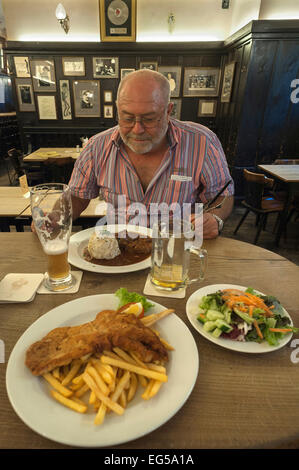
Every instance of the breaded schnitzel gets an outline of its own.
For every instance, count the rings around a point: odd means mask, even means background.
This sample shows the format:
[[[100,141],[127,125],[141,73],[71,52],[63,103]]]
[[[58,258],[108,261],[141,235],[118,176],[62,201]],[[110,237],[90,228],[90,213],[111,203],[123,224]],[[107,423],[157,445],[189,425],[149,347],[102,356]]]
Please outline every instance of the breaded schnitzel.
[[[158,360],[163,361],[168,361],[168,356],[167,351],[156,334],[151,329],[147,327],[133,314],[120,313],[113,310],[103,310],[97,314],[96,318],[92,321],[81,325],[70,327],[60,327],[52,330],[45,337],[31,345],[27,350],[25,363],[34,375],[42,375],[52,370],[57,367],[69,364],[73,359],[77,359],[89,353],[103,352],[105,350],[112,350],[113,347],[119,347],[129,352],[133,352],[144,362],[150,362]]]

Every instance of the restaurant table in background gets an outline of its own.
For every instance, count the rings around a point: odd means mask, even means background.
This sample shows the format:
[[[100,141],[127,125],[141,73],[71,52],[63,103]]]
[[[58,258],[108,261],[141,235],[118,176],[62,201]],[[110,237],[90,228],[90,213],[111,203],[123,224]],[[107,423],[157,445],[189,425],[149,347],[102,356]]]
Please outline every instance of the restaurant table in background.
[[[29,162],[44,162],[51,158],[51,159],[55,158],[57,159],[70,157],[75,160],[78,158],[82,149],[72,148],[40,148],[30,154],[29,154],[24,157],[24,161]]]
[[[209,254],[208,268],[205,281],[188,288],[185,299],[156,297],[148,297],[168,308],[174,308],[176,314],[190,329],[197,344],[199,356],[199,372],[193,391],[184,405],[170,420],[154,431],[136,440],[114,447],[116,449],[149,449],[254,448],[299,448],[299,364],[291,362],[291,354],[294,350],[289,343],[281,349],[265,354],[250,354],[234,352],[210,342],[193,329],[186,316],[186,304],[188,297],[201,286],[226,283],[253,287],[262,292],[276,296],[291,315],[295,325],[299,325],[299,271],[297,266],[276,254],[253,245],[231,239],[220,237],[203,243]],[[5,382],[6,367],[10,354],[16,343],[27,328],[49,310],[68,301],[89,295],[114,293],[120,286],[142,294],[148,270],[110,275],[91,272],[84,272],[79,292],[72,294],[38,294],[31,303],[0,305],[1,326],[0,337],[5,346],[5,363],[0,365],[0,448],[17,448],[28,449],[35,448],[60,449],[68,447],[48,440],[25,425],[13,410],[6,393]],[[39,241],[33,233],[0,233],[1,276],[12,272],[37,273],[44,272],[45,260]],[[151,406],[156,406],[153,398]],[[188,368],[188,356],[185,361]]]
[[[287,192],[287,197],[285,203],[284,208],[277,231],[275,239],[275,244],[278,246],[282,234],[287,222],[287,218],[289,211],[291,207],[293,197],[295,190],[299,188],[299,165],[258,165],[259,168],[273,177],[277,180],[285,183]]]

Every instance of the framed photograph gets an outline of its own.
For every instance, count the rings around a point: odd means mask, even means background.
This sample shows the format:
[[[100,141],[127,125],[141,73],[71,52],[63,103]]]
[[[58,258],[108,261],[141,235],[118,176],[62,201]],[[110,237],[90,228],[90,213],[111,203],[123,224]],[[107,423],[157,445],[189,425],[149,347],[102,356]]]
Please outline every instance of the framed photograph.
[[[104,118],[113,118],[113,106],[111,105],[104,105]]]
[[[118,57],[94,57],[93,60],[93,74],[94,78],[118,78],[119,74],[119,61]]]
[[[62,117],[64,120],[68,120],[72,119],[71,102],[69,80],[61,80],[59,81],[60,87],[60,97],[61,101]]]
[[[171,114],[171,118],[172,117],[176,119],[180,119],[181,115],[181,110],[182,100],[180,99],[171,99],[170,102],[172,102],[174,106],[173,107]]]
[[[38,59],[36,60],[30,60],[31,72],[33,80],[33,90],[36,92],[55,92],[56,88],[55,71],[54,60],[48,60]]]
[[[134,42],[136,39],[136,0],[99,0],[100,16],[100,25],[101,41],[106,42]]]
[[[233,83],[235,67],[235,62],[231,62],[225,66],[224,73],[222,89],[221,96],[221,102],[230,102],[231,95]]]
[[[140,69],[148,69],[157,71],[158,69],[158,62],[140,62]]]
[[[66,76],[85,76],[85,62],[84,57],[62,57],[63,74]]]
[[[73,84],[75,115],[77,117],[100,117],[100,82],[97,80],[76,80]]]
[[[198,111],[198,116],[201,117],[212,117],[216,116],[217,102],[217,100],[209,100],[201,99],[199,100]]]
[[[121,69],[120,72],[120,78],[121,80],[127,75],[130,73],[135,71],[135,69],[133,68],[129,68],[131,69]]]
[[[105,90],[104,93],[104,102],[112,102],[113,100],[113,95],[112,91]]]
[[[219,92],[220,76],[220,68],[206,67],[204,68],[198,67],[194,68],[185,68],[183,92],[183,96],[187,97],[198,96],[218,96]]]
[[[17,78],[16,81],[16,88],[19,107],[20,112],[31,112],[35,111],[35,106],[31,79],[25,78]]]
[[[158,68],[158,71],[162,74],[168,79],[170,86],[171,93],[171,97],[179,97],[180,93],[181,77],[181,67],[177,66],[162,66]]]
[[[28,57],[17,57],[17,55],[14,59],[15,69],[16,77],[25,78],[30,78],[31,76],[30,70],[29,61]]]
[[[57,118],[56,106],[55,95],[37,95],[38,112],[40,121],[41,120],[56,120]]]

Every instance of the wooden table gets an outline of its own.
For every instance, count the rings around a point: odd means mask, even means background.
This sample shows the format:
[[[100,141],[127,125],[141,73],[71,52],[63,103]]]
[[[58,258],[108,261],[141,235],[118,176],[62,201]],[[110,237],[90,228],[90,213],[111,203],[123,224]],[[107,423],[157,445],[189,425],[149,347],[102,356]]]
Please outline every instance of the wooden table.
[[[259,168],[278,180],[285,183],[287,191],[287,197],[285,203],[284,208],[276,235],[275,240],[275,244],[278,246],[282,234],[287,221],[287,217],[291,206],[294,193],[295,189],[299,187],[299,165],[258,165]]]
[[[184,449],[219,448],[294,448],[299,446],[299,365],[292,362],[290,356],[294,350],[289,343],[281,349],[267,354],[242,354],[222,348],[204,338],[192,328],[186,316],[185,309],[187,298],[201,286],[220,283],[229,283],[254,287],[262,292],[276,295],[291,315],[295,324],[299,325],[299,271],[297,266],[276,254],[253,245],[220,237],[204,243],[209,253],[209,261],[206,279],[202,284],[196,284],[188,288],[186,299],[149,297],[167,307],[174,308],[176,313],[190,329],[197,344],[199,355],[199,373],[194,389],[183,407],[164,425],[145,436],[117,447],[119,449]],[[121,286],[133,291],[142,293],[147,274],[147,270],[133,273],[108,275],[89,272],[84,272],[79,292],[75,294],[37,295],[32,303],[0,305],[0,337],[5,345],[5,359],[6,363],[13,348],[23,332],[37,319],[51,309],[68,301],[88,295],[107,293],[113,293]],[[44,272],[45,260],[38,239],[33,233],[0,233],[1,276],[11,272]],[[18,417],[11,406],[6,393],[5,380],[6,365],[0,363],[0,448],[38,448],[61,449],[66,447],[46,439],[28,428]]]
[[[70,157],[75,160],[78,158],[82,149],[80,148],[78,153],[77,148],[39,148],[39,149],[24,157],[24,161],[29,162],[46,162],[49,158],[54,159],[68,158]]]

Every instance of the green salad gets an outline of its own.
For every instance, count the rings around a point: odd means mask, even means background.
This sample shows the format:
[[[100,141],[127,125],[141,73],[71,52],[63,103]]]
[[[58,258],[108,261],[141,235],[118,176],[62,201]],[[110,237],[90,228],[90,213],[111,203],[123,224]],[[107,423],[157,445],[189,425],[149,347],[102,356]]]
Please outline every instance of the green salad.
[[[297,333],[299,329],[292,326],[291,321],[278,300],[272,296],[261,295],[251,288],[248,288],[244,291],[233,289],[226,289],[209,294],[201,298],[199,305],[199,313],[197,317],[198,321],[203,324],[203,329],[215,337],[226,338],[239,341],[252,341],[260,343],[265,340],[272,346],[277,346],[282,338],[287,334],[292,332]]]

